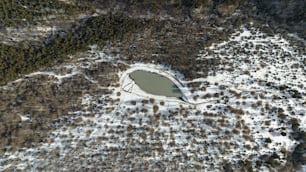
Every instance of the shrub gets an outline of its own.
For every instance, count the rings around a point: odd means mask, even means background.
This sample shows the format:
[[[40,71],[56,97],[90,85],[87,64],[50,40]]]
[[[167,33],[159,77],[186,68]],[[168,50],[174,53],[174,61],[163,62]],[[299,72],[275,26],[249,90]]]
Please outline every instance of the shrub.
[[[298,119],[296,118],[292,118],[291,121],[291,126],[293,131],[297,131],[300,125]]]
[[[157,105],[154,105],[153,108],[153,113],[156,114],[158,112],[159,108]]]
[[[142,100],[142,103],[143,105],[148,104],[149,101],[147,100]]]
[[[142,107],[141,112],[146,113],[149,111],[145,108],[143,108]]]
[[[133,105],[136,105],[136,101],[132,100],[134,101],[131,101],[132,106]]]
[[[155,101],[155,99],[151,98],[150,97],[149,101],[152,105]]]

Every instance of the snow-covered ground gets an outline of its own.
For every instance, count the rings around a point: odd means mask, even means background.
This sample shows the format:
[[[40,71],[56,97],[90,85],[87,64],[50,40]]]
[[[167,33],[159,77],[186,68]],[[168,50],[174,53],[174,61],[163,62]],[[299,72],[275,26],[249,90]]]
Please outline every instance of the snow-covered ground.
[[[234,33],[228,41],[203,49],[203,53],[199,53],[199,60],[209,58],[219,58],[221,63],[216,73],[210,72],[208,77],[199,78],[189,81],[185,80],[182,74],[167,67],[140,63],[130,65],[126,71],[118,71],[120,86],[106,88],[112,90],[112,94],[94,95],[86,94],[82,99],[83,111],[74,112],[66,121],[66,125],[58,125],[55,131],[50,133],[46,142],[37,147],[13,153],[8,153],[0,159],[0,171],[13,167],[17,169],[34,171],[43,169],[68,171],[72,169],[79,170],[86,168],[94,168],[98,170],[108,170],[112,169],[131,170],[160,169],[164,171],[182,170],[224,171],[229,163],[233,168],[238,169],[242,166],[252,167],[254,171],[268,171],[279,165],[286,165],[287,156],[300,141],[292,138],[293,127],[292,118],[299,122],[299,129],[305,131],[306,127],[305,106],[306,93],[305,52],[300,52],[287,41],[279,35],[270,36],[255,28],[243,27]],[[148,94],[141,90],[128,76],[130,72],[141,69],[160,73],[174,82],[179,86],[185,96],[185,101]],[[71,75],[78,73],[77,68],[83,68],[92,66],[97,63],[104,62],[117,64],[121,63],[120,58],[108,56],[99,52],[93,52],[96,56],[79,59],[73,68]],[[63,76],[45,72],[36,72],[27,77],[40,74],[56,77],[59,81]],[[257,163],[272,155],[274,156],[273,163]],[[193,91],[187,86],[191,83],[199,83],[198,89]],[[87,59],[86,63],[81,62]]]

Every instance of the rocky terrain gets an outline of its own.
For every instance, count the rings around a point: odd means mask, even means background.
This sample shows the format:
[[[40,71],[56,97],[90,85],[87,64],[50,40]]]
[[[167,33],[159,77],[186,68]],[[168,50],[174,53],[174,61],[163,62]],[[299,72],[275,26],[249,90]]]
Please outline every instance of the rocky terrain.
[[[303,1],[293,1],[287,6],[284,1],[277,2],[245,1],[211,1],[175,1],[167,3],[131,2],[85,2],[96,8],[94,13],[84,12],[83,20],[90,21],[87,17],[121,12],[129,20],[139,20],[142,25],[136,24],[134,30],[121,37],[109,37],[103,43],[90,40],[86,47],[58,61],[22,75],[18,79],[4,84],[0,89],[0,171],[72,171],[113,171],[194,171],[198,170],[211,171],[288,171],[305,170],[305,111],[306,77],[305,68],[305,14]],[[182,83],[189,103],[174,99],[145,94],[137,89],[133,92],[126,92],[123,88],[124,83],[130,81],[121,79],[126,71],[138,66],[165,71],[174,76]],[[2,43],[7,45],[10,35],[3,32]],[[77,22],[76,27],[83,24],[75,16],[70,22]],[[18,47],[21,40],[15,40],[9,44]],[[37,40],[32,40],[34,45],[44,40],[45,35]],[[72,25],[55,34],[67,33]],[[77,1],[60,1],[66,4],[75,4]],[[291,9],[296,9],[293,14]]]

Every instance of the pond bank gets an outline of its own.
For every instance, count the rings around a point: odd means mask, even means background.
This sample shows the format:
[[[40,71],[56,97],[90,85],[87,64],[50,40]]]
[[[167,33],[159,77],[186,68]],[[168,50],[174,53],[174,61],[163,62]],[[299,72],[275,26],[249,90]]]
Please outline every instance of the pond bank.
[[[152,64],[143,64],[139,63],[137,64],[129,65],[128,69],[119,73],[120,77],[119,84],[120,82],[121,91],[128,92],[130,96],[135,95],[143,97],[161,99],[165,99],[173,101],[182,101],[186,103],[190,100],[188,88],[181,83],[181,81],[180,74],[167,68],[163,66],[159,66]],[[158,80],[164,77],[163,81],[169,86],[167,92],[172,94],[162,95],[164,94],[153,93],[143,89],[138,81],[136,82],[131,74],[135,72],[136,72],[137,76],[140,73],[135,71],[141,71],[147,74],[144,75],[153,75],[150,77],[152,77]],[[144,76],[140,76],[140,78],[143,77],[144,79]],[[157,91],[162,91],[160,90],[154,90]],[[174,84],[174,87],[170,87],[173,86]],[[178,78],[176,77],[179,76]]]

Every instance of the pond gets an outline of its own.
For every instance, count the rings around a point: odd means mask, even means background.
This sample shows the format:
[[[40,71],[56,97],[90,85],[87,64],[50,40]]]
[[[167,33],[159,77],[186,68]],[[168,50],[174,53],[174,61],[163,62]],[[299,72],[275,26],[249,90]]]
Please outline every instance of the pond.
[[[179,88],[169,79],[163,76],[156,73],[146,71],[142,70],[137,70],[129,74],[131,79],[133,79],[138,86],[143,90],[148,93],[156,95],[160,95],[170,97],[182,97],[182,94]]]

